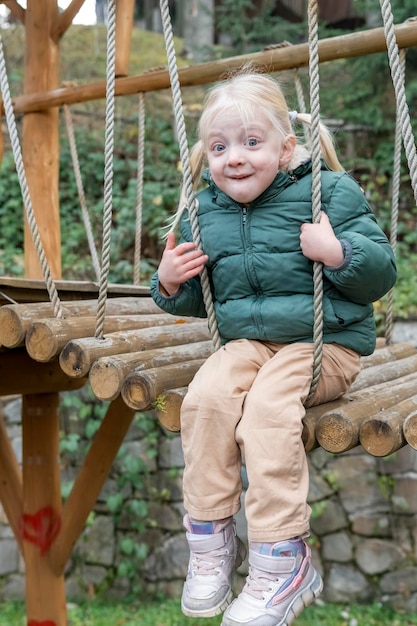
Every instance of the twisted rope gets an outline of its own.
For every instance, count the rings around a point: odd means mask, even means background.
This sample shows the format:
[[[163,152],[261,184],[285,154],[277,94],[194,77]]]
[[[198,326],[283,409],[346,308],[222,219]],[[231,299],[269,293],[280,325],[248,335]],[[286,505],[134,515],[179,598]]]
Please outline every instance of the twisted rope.
[[[305,101],[303,88],[300,76],[299,68],[294,69],[294,82],[297,99],[298,105],[298,109],[300,113],[306,113],[306,105]],[[303,131],[306,144],[311,141],[311,135],[310,130],[306,124],[303,124]]]
[[[201,239],[197,214],[198,207],[193,188],[188,146],[178,72],[176,60],[172,28],[168,4],[168,0],[160,0],[160,6],[167,56],[173,103],[173,107],[179,144],[183,175],[183,184],[189,212],[192,235],[197,248],[201,248]],[[217,350],[220,346],[220,339],[215,316],[207,269],[204,267],[201,274],[201,282],[204,302],[207,312],[209,328],[212,336],[214,346]]]
[[[5,60],[1,32],[0,34],[0,86],[3,99],[7,123],[20,186],[28,224],[37,255],[40,264],[55,317],[59,318],[63,317],[62,307],[41,240],[29,191],[17,128],[6,70]]]
[[[392,187],[391,221],[390,236],[390,242],[395,256],[398,233],[399,199],[401,176],[401,163],[402,141],[401,121],[397,105],[394,153],[394,161]],[[387,304],[385,336],[386,342],[389,346],[392,342],[393,326],[393,303],[394,287],[388,292],[387,299]],[[400,68],[405,78],[405,69],[406,53],[404,49],[400,51]]]
[[[72,118],[70,108],[68,105],[63,105],[69,142],[74,172],[82,213],[82,215],[88,243],[97,280],[99,280],[100,274],[100,266],[90,219],[87,207],[78,155],[75,138]]]
[[[136,216],[135,244],[134,261],[134,284],[139,286],[140,278],[141,245],[142,225],[143,193],[144,173],[144,158],[145,136],[145,97],[143,92],[139,93],[138,112],[138,154],[137,177],[137,193]]]
[[[381,9],[384,25],[384,30],[387,43],[388,55],[390,67],[396,98],[401,130],[410,174],[411,182],[414,193],[414,197],[417,205],[417,154],[405,92],[405,88],[404,71],[401,65],[399,50],[396,40],[393,18],[390,2],[387,0],[380,0]]]
[[[313,223],[318,223],[320,219],[321,205],[321,170],[320,123],[319,74],[318,35],[318,0],[309,0],[308,9],[309,39],[309,49],[310,53],[309,62],[310,88],[311,127],[312,179],[312,203]],[[313,268],[314,296],[314,315],[313,338],[314,349],[313,364],[313,374],[309,397],[313,395],[317,387],[321,373],[323,332],[323,309],[322,305],[323,287],[322,264],[314,261]]]
[[[107,50],[106,93],[106,121],[105,144],[104,189],[103,230],[101,270],[99,289],[95,335],[96,338],[102,338],[104,333],[104,323],[108,284],[108,275],[110,267],[110,252],[113,208],[112,203],[113,169],[114,125],[115,95],[115,38],[116,16],[116,0],[109,0],[108,7]]]

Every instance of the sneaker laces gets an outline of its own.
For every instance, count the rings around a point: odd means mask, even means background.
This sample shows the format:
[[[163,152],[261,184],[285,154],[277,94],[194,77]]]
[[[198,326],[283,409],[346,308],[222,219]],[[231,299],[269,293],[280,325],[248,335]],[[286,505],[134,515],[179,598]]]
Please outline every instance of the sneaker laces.
[[[261,571],[251,566],[244,589],[244,591],[259,600],[264,600],[264,592],[272,591],[271,586],[271,582],[275,583],[284,582],[284,580],[272,573]]]
[[[226,549],[220,549],[218,550],[214,550],[209,553],[198,553],[202,555],[200,556],[194,553],[192,558],[193,574],[205,576],[217,574],[220,567],[224,564],[224,560],[222,557],[230,552]]]

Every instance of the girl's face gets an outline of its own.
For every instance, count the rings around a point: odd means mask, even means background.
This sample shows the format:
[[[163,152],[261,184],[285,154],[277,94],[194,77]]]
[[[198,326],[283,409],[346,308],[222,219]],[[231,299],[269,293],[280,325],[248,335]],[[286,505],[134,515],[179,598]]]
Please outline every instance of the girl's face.
[[[256,119],[251,119],[244,122],[239,115],[231,116],[229,111],[223,115],[217,116],[209,131],[207,138],[207,156],[211,177],[218,187],[236,201],[242,204],[250,203],[258,197],[273,181],[278,171],[288,164],[292,156],[296,140],[294,135],[290,135],[285,138],[272,126],[271,122],[261,115]]]

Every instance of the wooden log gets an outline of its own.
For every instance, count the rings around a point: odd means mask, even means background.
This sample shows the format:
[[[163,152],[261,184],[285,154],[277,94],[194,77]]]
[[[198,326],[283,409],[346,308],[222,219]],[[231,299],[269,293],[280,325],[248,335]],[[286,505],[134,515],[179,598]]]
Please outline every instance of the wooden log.
[[[205,361],[203,358],[190,361],[146,370],[142,372],[134,371],[125,380],[122,386],[121,394],[126,404],[132,408],[139,411],[150,409],[157,401],[158,396],[165,393],[166,390],[172,388],[174,383],[180,387],[187,386],[191,381],[195,374]]]
[[[376,349],[373,354],[361,358],[361,367],[364,369],[371,367],[411,356],[417,354],[417,349],[411,344],[404,342],[401,342]]]
[[[60,368],[58,360],[52,361],[48,363],[37,363],[31,359],[24,349],[19,349],[3,351],[0,352],[0,396],[15,394],[25,394],[48,393],[74,390],[83,387],[87,381],[86,377],[75,379],[69,378]]]
[[[381,457],[388,456],[402,447],[406,444],[403,428],[403,424],[408,415],[417,411],[417,394],[402,401],[388,409],[379,412],[364,421],[360,427],[359,436],[360,443],[366,452],[376,457]]]
[[[318,419],[320,418],[320,414],[311,412],[311,414],[309,409],[308,409],[305,416],[303,420],[302,441],[306,452],[309,452],[319,446],[316,436],[316,431]]]
[[[248,63],[266,69],[269,73],[307,66],[309,59],[309,47],[307,43],[268,49],[262,51],[185,67],[179,68],[179,76],[181,87],[206,84],[219,80],[221,76]],[[106,82],[102,80],[84,85],[61,88],[46,92],[13,98],[15,114],[37,111],[105,98],[106,92]],[[339,36],[321,39],[318,44],[320,62],[366,55],[386,51],[387,47],[383,28],[376,28]],[[165,68],[136,76],[116,79],[115,95],[120,96],[170,88],[169,74]],[[399,49],[417,46],[417,23],[411,21],[395,26],[395,35]],[[0,107],[0,115],[4,113],[4,107]]]
[[[18,347],[24,343],[26,332],[34,320],[55,318],[51,303],[30,303],[28,304],[4,305],[0,308],[0,344],[10,348]],[[106,301],[106,315],[116,315],[155,314],[164,312],[148,297],[140,297],[136,298],[111,298]],[[65,302],[63,313],[65,317],[97,315],[97,300],[84,300],[77,302]]]
[[[308,409],[312,416],[321,413],[316,428],[316,437],[320,446],[329,452],[336,453],[344,452],[359,445],[359,429],[364,419],[378,412],[391,407],[401,401],[412,396],[415,392],[417,380],[417,373],[392,381],[388,384],[384,383],[346,395],[338,400]]]
[[[36,321],[28,328],[25,341],[28,354],[35,360],[41,362],[46,362],[57,356],[68,342],[73,339],[89,337],[94,337],[97,318],[93,316],[84,317],[79,316],[66,319],[56,318]],[[173,324],[175,318],[168,314],[151,314],[143,315],[106,316],[104,323],[104,334],[128,330],[133,330],[164,325]]]
[[[417,354],[411,356],[390,362],[380,364],[369,367],[361,371],[352,386],[350,392],[358,391],[369,387],[373,385],[391,381],[400,378],[417,371]]]
[[[89,374],[89,380],[92,391],[97,398],[103,400],[113,400],[119,395],[125,378],[133,371],[159,367],[196,359],[206,359],[213,351],[213,341],[205,341],[161,348],[102,358],[94,362]]]
[[[417,450],[417,411],[412,411],[407,417],[404,422],[403,427],[403,431],[405,438],[407,442],[413,449]]]
[[[102,357],[162,347],[178,345],[182,343],[202,341],[210,339],[210,333],[207,326],[207,320],[195,322],[177,323],[161,327],[135,331],[127,331],[108,335],[103,339],[87,338],[69,342],[64,348],[59,359],[62,370],[70,377],[83,377],[87,375],[93,362],[97,359]]]
[[[170,389],[163,393],[158,399],[158,403],[156,409],[156,415],[163,427],[172,432],[180,432],[181,424],[180,416],[182,403],[187,391],[188,387],[182,387],[180,388]]]

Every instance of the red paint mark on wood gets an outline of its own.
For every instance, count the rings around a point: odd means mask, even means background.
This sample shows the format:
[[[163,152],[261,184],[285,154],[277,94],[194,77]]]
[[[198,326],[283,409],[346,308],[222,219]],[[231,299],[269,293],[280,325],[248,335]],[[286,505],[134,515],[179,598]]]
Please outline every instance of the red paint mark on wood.
[[[28,626],[56,626],[56,624],[54,621],[50,620],[36,621],[38,620],[29,620],[28,622]]]
[[[39,547],[42,556],[46,553],[57,536],[61,527],[61,518],[52,507],[44,507],[34,514],[24,514],[21,519],[21,530],[23,538]],[[51,626],[53,623],[49,621],[40,623],[43,626]],[[35,626],[35,623],[28,625]]]

